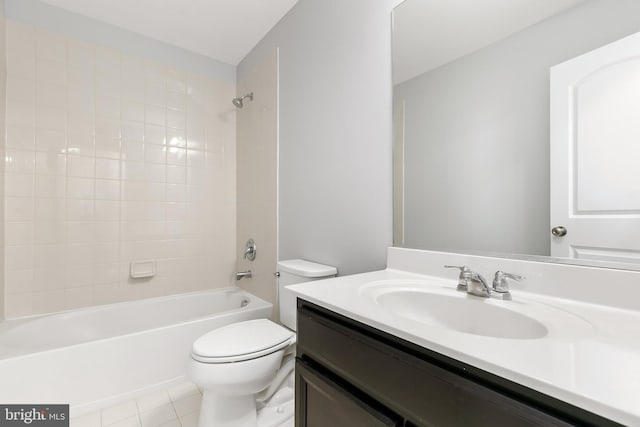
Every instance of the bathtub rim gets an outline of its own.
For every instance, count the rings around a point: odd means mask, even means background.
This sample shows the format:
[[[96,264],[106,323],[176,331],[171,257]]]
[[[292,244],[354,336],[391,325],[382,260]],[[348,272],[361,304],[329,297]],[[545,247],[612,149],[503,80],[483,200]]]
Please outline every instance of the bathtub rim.
[[[228,286],[230,287],[208,289],[141,299],[78,308],[43,314],[25,316],[20,318],[4,320],[0,322],[0,335],[31,321],[58,315],[98,310],[102,311],[115,306],[130,306],[144,302],[163,301],[200,294],[235,293],[240,293],[246,295],[250,302],[247,306],[213,313],[159,326],[129,332],[60,346],[37,349],[16,350],[15,354],[10,353],[9,348],[2,348],[0,343],[0,363],[6,360],[22,357],[29,357],[33,355],[48,352],[79,346],[88,345],[95,342],[112,340],[127,336],[132,336],[162,329],[191,324],[209,318],[217,316],[231,315],[243,309],[252,309],[271,308],[271,319],[273,315],[273,304],[237,286]],[[5,326],[9,321],[16,324]],[[3,355],[3,350],[10,354]]]

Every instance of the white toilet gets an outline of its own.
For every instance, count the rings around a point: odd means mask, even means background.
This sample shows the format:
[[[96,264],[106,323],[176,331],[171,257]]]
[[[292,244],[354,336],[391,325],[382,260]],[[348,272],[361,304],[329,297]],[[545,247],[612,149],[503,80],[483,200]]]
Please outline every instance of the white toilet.
[[[337,268],[303,260],[296,259],[278,262],[278,296],[282,326],[267,319],[250,320],[225,326],[207,333],[193,343],[190,366],[190,379],[204,390],[198,427],[266,427],[279,424],[293,414],[293,375],[296,335],[296,299],[294,294],[283,288],[291,284],[336,277]]]

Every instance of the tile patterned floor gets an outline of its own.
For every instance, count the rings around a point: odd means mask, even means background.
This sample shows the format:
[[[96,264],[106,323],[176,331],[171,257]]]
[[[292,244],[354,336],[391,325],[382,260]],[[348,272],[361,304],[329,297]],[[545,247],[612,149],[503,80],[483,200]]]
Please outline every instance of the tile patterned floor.
[[[115,406],[98,411],[71,418],[70,427],[197,427],[202,394],[196,385],[189,382],[185,382],[165,390],[155,392],[137,399],[124,402]],[[291,419],[279,427],[293,427],[294,423]]]

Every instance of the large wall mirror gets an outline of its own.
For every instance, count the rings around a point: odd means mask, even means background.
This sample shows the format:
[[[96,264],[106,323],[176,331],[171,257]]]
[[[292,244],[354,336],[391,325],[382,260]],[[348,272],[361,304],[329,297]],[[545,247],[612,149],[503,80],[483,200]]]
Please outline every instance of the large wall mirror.
[[[640,0],[406,0],[394,9],[393,49],[394,97],[394,246],[544,260],[640,270],[640,50],[634,51],[640,40]],[[565,219],[552,216],[559,204]],[[577,236],[581,233],[606,240],[597,241]],[[606,220],[601,227],[594,225],[597,219]]]

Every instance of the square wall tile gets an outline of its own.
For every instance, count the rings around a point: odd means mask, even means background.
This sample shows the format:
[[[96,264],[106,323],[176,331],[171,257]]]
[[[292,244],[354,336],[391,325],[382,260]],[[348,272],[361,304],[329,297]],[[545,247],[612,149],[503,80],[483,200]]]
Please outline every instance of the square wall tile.
[[[65,305],[64,290],[56,290],[52,291],[37,292],[33,293],[32,308],[34,314],[48,313],[61,311],[65,309]]]
[[[32,245],[23,245],[21,246],[9,246],[5,248],[5,254],[6,270],[23,270],[32,269],[34,266],[34,250]]]
[[[36,86],[33,79],[15,77],[13,76],[8,79],[9,84],[7,86],[6,97],[8,101],[12,103],[32,105],[36,105]]]
[[[11,197],[27,197],[31,198],[34,197],[35,189],[35,175],[31,174],[7,172],[5,175],[5,195]]]
[[[18,294],[13,294],[5,295],[5,307],[6,309],[5,314],[7,318],[16,318],[30,315],[34,313],[33,306],[33,292]]]
[[[65,289],[64,292],[65,309],[72,309],[84,307],[92,305],[93,301],[93,292],[91,287],[80,287],[78,288],[73,288]],[[73,424],[78,423],[74,420]]]
[[[61,63],[66,62],[66,41],[64,37],[53,34],[47,31],[36,30],[35,32],[37,52],[37,58]]]
[[[144,141],[145,136],[145,127],[143,122],[137,122],[128,121],[122,123],[121,127],[122,137],[124,140],[133,141],[137,141],[141,142]]]
[[[167,160],[167,150],[165,146],[157,144],[150,143],[146,143],[144,147],[144,161],[147,163],[158,163],[165,164]]]
[[[7,246],[18,245],[29,245],[33,243],[34,235],[34,222],[5,222],[5,243]]]
[[[62,220],[53,220],[50,218],[46,218],[46,219],[34,222],[34,244],[57,244],[62,245],[66,244],[67,239],[66,236],[66,223]]]
[[[120,200],[120,182],[117,180],[95,179],[95,200]]]
[[[33,293],[56,291],[60,291],[64,289],[66,276],[65,275],[65,271],[63,266],[56,266],[52,267],[35,267],[34,272],[34,282]]]
[[[66,197],[69,199],[67,203],[68,210],[66,211],[69,213],[71,209],[75,209],[79,202],[79,201],[72,199],[81,199],[90,200],[94,199],[95,193],[95,180],[92,178],[68,177],[67,180],[67,192]],[[75,212],[70,214],[74,216],[73,220],[77,219]]]
[[[7,148],[12,148],[33,151],[35,146],[35,128],[26,126],[7,126],[6,131],[6,144]]]
[[[62,176],[54,176],[43,174],[36,174],[35,179],[35,192],[36,198],[59,198],[64,199],[66,194],[66,177]]]
[[[66,239],[67,243],[71,244],[90,243],[94,242],[95,238],[95,228],[97,224],[93,222],[89,221],[67,221],[65,225],[66,229]]]
[[[120,138],[114,138],[114,137],[96,134],[95,139],[95,149],[96,157],[101,158],[116,159],[120,159],[121,147],[121,142]]]
[[[31,150],[6,149],[5,154],[5,170],[8,172],[33,173],[35,169],[35,153]]]
[[[35,104],[18,102],[7,100],[7,105],[6,120],[8,125],[24,126],[29,127],[33,127],[35,124],[36,111]]]
[[[5,197],[5,221],[11,222],[14,221],[34,221],[35,205],[34,198],[27,198]]]
[[[163,126],[156,125],[148,123],[149,124],[145,124],[145,140],[144,138],[145,143],[150,143],[164,145],[166,141],[166,128]]]
[[[145,104],[142,102],[135,99],[128,99],[124,98],[126,99],[122,99],[122,120],[124,121],[145,122]]]
[[[67,100],[67,87],[62,84],[50,83],[41,81],[37,81],[37,105],[39,106],[65,109]]]
[[[88,288],[89,296],[89,300],[91,297],[91,291],[90,286],[92,285],[94,273],[92,265],[68,265],[66,268],[66,277],[65,288],[69,289],[82,287]]]
[[[68,221],[79,222],[93,221],[94,217],[94,200],[90,199],[89,200],[75,199],[67,199],[66,206],[66,218]]]
[[[44,121],[51,120],[55,124],[50,127],[45,126],[36,128],[36,137],[35,142],[37,151],[55,153],[66,153],[66,142],[64,110],[61,110],[45,107],[42,109],[47,111],[53,115],[59,114],[61,115],[57,119],[50,117]]]
[[[34,271],[31,269],[27,269],[23,270],[6,270],[6,278],[5,291],[7,295],[16,295],[30,293],[33,291],[34,275]]]
[[[95,161],[94,157],[78,156],[72,155],[67,156],[67,176],[72,177],[93,178],[95,174]]]
[[[120,180],[120,161],[116,159],[111,159],[97,158],[96,161],[95,177],[98,179]]]
[[[96,244],[111,243],[118,243],[120,240],[120,221],[104,221],[95,224],[95,238]],[[99,259],[96,261],[101,262],[101,260]]]
[[[90,130],[84,129],[84,131],[80,130],[68,131],[67,136],[67,153],[71,155],[76,155],[93,158],[95,155],[95,145],[94,136]],[[75,128],[79,130],[81,126]],[[92,126],[91,124],[86,126]]]
[[[36,79],[39,81],[62,85],[67,85],[67,69],[65,61],[50,60],[45,58],[38,58],[36,62]]]

